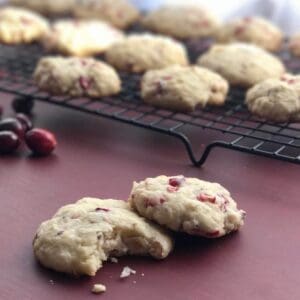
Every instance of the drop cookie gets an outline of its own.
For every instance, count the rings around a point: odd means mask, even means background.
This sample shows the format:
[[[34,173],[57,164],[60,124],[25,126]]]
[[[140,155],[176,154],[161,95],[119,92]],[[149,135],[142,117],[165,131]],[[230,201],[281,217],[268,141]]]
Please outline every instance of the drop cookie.
[[[141,95],[144,101],[149,104],[155,106],[172,110],[185,112],[186,111],[193,111],[198,106],[203,108],[207,105],[223,105],[225,101],[228,92],[229,86],[226,80],[219,75],[207,69],[196,66],[172,66],[164,69],[148,71],[142,78],[141,89]]]
[[[10,0],[10,4],[11,3],[18,6],[27,8],[31,10],[36,11],[42,14],[47,15],[65,15],[71,12],[76,2],[76,0]]]
[[[246,104],[250,112],[256,115],[269,121],[276,122],[287,122],[291,121],[296,118],[299,113],[300,109],[300,105],[299,96],[295,88],[286,82],[282,80],[276,79],[269,79],[259,83],[251,88],[247,93],[246,98]]]
[[[84,96],[97,98],[110,95],[118,94],[121,89],[121,82],[119,77],[115,70],[110,66],[104,63],[91,58],[82,58],[74,57],[70,58],[58,57],[44,57],[39,62],[33,76],[35,82],[40,89],[54,95],[68,95],[77,97]]]
[[[230,84],[245,87],[250,87],[264,80],[271,78],[279,78],[285,72],[285,68],[282,62],[276,57],[262,49],[254,45],[239,43],[234,43],[226,45],[215,45],[202,56],[200,56],[197,63],[202,66],[212,70],[218,73],[228,80]]]
[[[118,28],[122,29],[126,28],[136,21],[140,16],[139,12],[129,1],[125,0],[78,0],[74,8],[74,15],[79,18],[94,19],[99,19],[107,22]]]
[[[135,34],[137,35],[132,35],[122,41],[116,43],[109,48],[105,54],[105,57],[108,63],[120,70],[135,73],[139,73],[154,69],[160,69],[172,65],[187,65],[189,63],[185,47],[180,43],[170,38],[166,37],[149,34]]]
[[[45,19],[37,14],[30,11],[26,9],[15,7],[5,7],[0,9],[0,42],[7,44],[15,44],[30,43],[38,40],[49,30],[48,23]]]
[[[165,176],[159,176],[155,178],[148,178],[143,181],[134,183],[131,194],[129,198],[131,205],[139,214],[164,226],[175,231],[181,231],[192,235],[196,235],[211,238],[217,238],[239,229],[244,223],[245,212],[238,209],[236,203],[226,189],[217,183],[212,183],[200,180],[196,178],[186,178],[182,176],[169,177]]]
[[[108,48],[114,43],[124,38],[124,36],[122,32],[114,28],[108,24],[101,21],[89,20],[71,20],[68,19],[55,22],[48,33],[43,39],[43,43],[46,50],[72,56],[88,56],[100,54]]]
[[[259,17],[244,17],[230,21],[226,24],[220,27],[216,33],[216,38],[218,42],[222,43],[226,43],[238,41],[248,43],[254,44],[269,51],[277,51],[281,48],[283,40],[283,35],[280,29],[270,22],[263,18]]]
[[[145,28],[158,33],[171,36],[180,39],[207,37],[212,36],[220,24],[219,20],[209,11],[201,6],[185,5],[180,5],[178,6],[175,5],[171,6],[164,6],[150,13],[143,19],[142,24]]]
[[[59,209],[57,213],[49,220],[42,223],[38,229],[33,242],[34,253],[38,261],[44,266],[57,271],[78,275],[83,274],[94,276],[104,263],[110,256],[135,255],[150,255],[157,259],[162,259],[168,256],[173,247],[173,242],[171,238],[165,231],[136,214],[130,207],[128,203],[118,200],[103,200],[92,198],[84,198],[74,204],[67,205]]]

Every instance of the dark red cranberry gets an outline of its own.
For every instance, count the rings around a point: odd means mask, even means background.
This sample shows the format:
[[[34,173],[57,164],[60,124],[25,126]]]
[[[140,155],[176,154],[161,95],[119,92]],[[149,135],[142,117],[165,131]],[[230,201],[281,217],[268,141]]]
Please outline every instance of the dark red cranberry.
[[[18,113],[31,114],[31,112],[34,106],[34,100],[30,98],[22,97],[17,97],[19,98],[15,98],[12,103],[12,106],[15,112]]]
[[[94,210],[97,211],[101,211],[108,212],[111,210],[104,208],[100,208],[98,207]]]
[[[169,185],[173,186],[174,187],[179,187],[185,180],[186,179],[182,176],[178,177],[174,177],[169,179]]]
[[[36,128],[27,132],[25,136],[25,140],[27,145],[32,152],[36,155],[47,155],[51,154],[56,147],[57,146],[57,142],[55,137],[52,133],[48,131],[43,129]]]
[[[24,129],[22,123],[16,119],[12,118],[7,118],[0,121],[0,132],[3,131],[11,131],[18,135],[21,138],[25,137],[24,136]]]
[[[31,121],[28,117],[28,116],[22,113],[19,113],[16,116],[16,118],[22,125],[25,133],[26,132],[29,130],[32,129],[33,125]]]
[[[0,154],[10,154],[16,151],[20,144],[20,139],[18,136],[18,135],[11,131],[1,131],[0,134]]]
[[[0,119],[2,116],[3,112],[3,108],[0,104]]]

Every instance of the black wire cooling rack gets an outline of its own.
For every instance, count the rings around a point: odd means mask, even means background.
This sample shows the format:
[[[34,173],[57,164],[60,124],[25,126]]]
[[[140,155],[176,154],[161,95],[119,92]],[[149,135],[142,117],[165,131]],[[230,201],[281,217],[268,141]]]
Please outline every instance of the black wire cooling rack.
[[[112,97],[107,97],[100,100],[94,100],[86,98],[55,97],[38,90],[32,81],[31,76],[39,58],[44,55],[38,44],[22,46],[0,46],[0,91],[11,93],[15,95],[45,102],[130,124],[162,133],[180,139],[184,144],[190,159],[194,165],[199,166],[203,164],[214,147],[221,147],[269,157],[296,163],[300,163],[300,124],[273,124],[252,116],[248,112],[243,103],[244,101],[245,91],[238,89],[232,89],[225,106],[220,108],[212,107],[186,114],[159,109],[146,105],[140,99],[139,91],[140,75],[121,74],[123,81],[123,89],[120,95]],[[208,47],[210,41],[200,42],[193,40],[186,43],[192,60],[193,60]],[[284,52],[280,54],[289,69],[295,73],[300,70],[300,60],[290,57],[288,53]]]

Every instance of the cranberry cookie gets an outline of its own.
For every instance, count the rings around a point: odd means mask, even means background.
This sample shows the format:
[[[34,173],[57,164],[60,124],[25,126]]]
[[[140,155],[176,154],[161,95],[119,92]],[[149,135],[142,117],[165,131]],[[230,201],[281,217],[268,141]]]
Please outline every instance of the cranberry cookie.
[[[74,20],[62,20],[54,23],[50,31],[43,39],[43,44],[48,51],[53,51],[67,55],[80,56],[89,56],[99,54],[103,52],[114,43],[121,40],[124,36],[123,33],[104,22],[91,20],[82,21]]]
[[[96,272],[102,267],[103,263],[108,260],[109,256],[136,255],[150,255],[157,259],[162,259],[168,256],[173,247],[173,241],[167,233],[157,226],[147,221],[135,213],[126,202],[118,200],[103,200],[92,198],[84,198],[74,204],[67,205],[63,207],[49,220],[42,223],[38,229],[33,242],[34,253],[39,262],[46,267],[58,271],[76,275],[85,274],[91,276],[95,276]]]
[[[189,63],[185,47],[180,43],[170,38],[148,34],[135,34],[137,35],[132,35],[110,47],[105,54],[106,60],[117,69],[129,72],[138,73],[153,69],[160,69],[172,65],[187,65]]]
[[[186,178],[182,176],[169,177],[165,176],[159,176],[155,178],[149,178],[138,183],[134,183],[132,191],[129,200],[133,208],[141,215],[175,231],[181,231],[189,234],[213,238],[220,237],[234,231],[238,230],[244,223],[245,212],[237,209],[236,203],[226,189],[217,183],[212,183],[193,178]]]
[[[148,71],[143,77],[141,87],[141,93],[143,100],[147,103],[155,106],[177,111],[193,111],[197,106],[204,107],[207,105],[220,105],[224,104],[229,88],[227,81],[217,74],[207,69],[196,66],[172,66],[164,69]]]
[[[139,17],[139,12],[129,1],[125,0],[78,0],[76,5],[74,7],[74,16],[81,18],[100,19],[110,23],[116,27],[121,29],[126,28],[136,21]]]
[[[65,15],[71,12],[76,2],[76,0],[10,0],[10,2],[14,5],[15,5],[27,8],[31,10],[33,10],[45,15]]]
[[[246,104],[250,112],[256,115],[269,121],[276,122],[288,122],[298,118],[300,110],[299,89],[298,85],[298,93],[293,85],[283,80],[275,79],[269,79],[257,84],[253,87],[247,92],[246,99]],[[288,81],[291,79],[287,79]]]
[[[245,87],[250,87],[266,79],[273,78],[279,78],[285,72],[285,68],[282,62],[276,57],[262,49],[254,45],[239,43],[234,43],[226,45],[215,45],[202,56],[198,60],[198,64],[202,66],[210,69],[220,74],[229,81],[230,84]]]
[[[300,33],[297,34],[291,37],[288,45],[290,52],[295,56],[300,56]]]
[[[49,29],[47,21],[39,15],[32,12],[26,9],[14,7],[6,7],[0,9],[0,42],[8,44],[15,44],[30,43],[39,40],[45,33]]]
[[[212,36],[216,30],[220,25],[219,20],[209,11],[202,7],[198,6],[189,6],[191,5],[178,6],[172,5],[174,6],[164,6],[153,12],[152,12],[145,17],[142,22],[143,26],[151,31],[167,35],[172,36],[179,39],[183,39],[199,37],[205,37]]]
[[[266,20],[260,17],[246,17],[231,21],[219,28],[216,34],[217,41],[221,43],[226,43],[235,41],[239,41],[254,44],[269,51],[278,51],[281,47],[283,40],[283,35],[279,28],[273,24]]]
[[[112,67],[102,62],[89,58],[79,58],[75,57],[71,58],[55,57],[45,57],[40,60],[34,73],[34,80],[40,89],[54,95],[68,95],[77,97],[81,96],[96,97],[94,98],[117,94],[121,91],[121,82],[118,75]]]

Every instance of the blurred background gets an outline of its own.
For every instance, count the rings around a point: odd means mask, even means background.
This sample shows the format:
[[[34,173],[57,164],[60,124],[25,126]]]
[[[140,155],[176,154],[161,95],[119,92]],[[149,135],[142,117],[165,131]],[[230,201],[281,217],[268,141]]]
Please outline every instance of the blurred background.
[[[141,9],[148,10],[154,9],[163,4],[201,4],[213,10],[221,19],[226,20],[237,16],[260,15],[271,20],[276,24],[281,27],[284,32],[288,35],[300,31],[300,0],[225,0],[209,0],[211,1],[203,0],[130,0]]]

